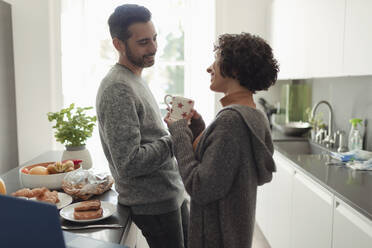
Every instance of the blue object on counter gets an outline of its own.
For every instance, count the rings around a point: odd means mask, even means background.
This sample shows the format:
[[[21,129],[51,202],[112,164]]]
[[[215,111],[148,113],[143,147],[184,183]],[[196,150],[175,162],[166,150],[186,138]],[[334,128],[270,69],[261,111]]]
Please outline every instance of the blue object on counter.
[[[343,153],[331,152],[331,157],[332,157],[339,160],[343,162],[347,162],[356,160],[357,161],[366,161],[372,159],[372,152],[363,150],[354,150],[352,151],[351,151]]]
[[[348,162],[354,160],[355,160],[355,153],[351,152],[342,153],[332,152],[331,153],[331,157],[332,157],[343,162]]]

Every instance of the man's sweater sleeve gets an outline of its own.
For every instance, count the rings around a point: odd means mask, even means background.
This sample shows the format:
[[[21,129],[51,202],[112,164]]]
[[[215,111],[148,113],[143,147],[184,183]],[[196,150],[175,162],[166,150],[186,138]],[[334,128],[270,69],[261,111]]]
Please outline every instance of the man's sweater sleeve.
[[[172,124],[169,129],[174,143],[174,151],[178,162],[180,173],[184,183],[186,190],[193,200],[197,202],[201,205],[207,204],[222,198],[227,195],[230,189],[240,165],[239,148],[239,140],[231,137],[240,137],[235,134],[227,135],[227,133],[234,129],[233,127],[227,128],[227,125],[216,125],[214,129],[209,133],[206,142],[206,147],[200,162],[196,158],[191,144],[192,138],[192,133],[185,120],[181,120]]]
[[[107,145],[113,162],[118,174],[122,177],[134,177],[149,174],[157,170],[171,155],[172,142],[170,136],[165,136],[151,143],[141,144],[140,124],[135,102],[132,94],[126,87],[121,84],[114,84],[106,89],[102,96],[99,108],[101,118],[100,122],[103,130],[103,137]]]

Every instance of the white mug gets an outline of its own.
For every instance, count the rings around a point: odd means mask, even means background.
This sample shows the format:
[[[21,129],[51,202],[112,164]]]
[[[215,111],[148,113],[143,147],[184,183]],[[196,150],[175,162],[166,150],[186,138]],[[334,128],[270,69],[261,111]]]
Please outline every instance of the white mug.
[[[176,121],[182,119],[186,119],[186,118],[191,112],[194,106],[194,100],[186,98],[179,96],[166,95],[164,98],[164,102],[168,107],[170,114],[169,119],[173,120],[171,121]],[[171,101],[167,100],[171,99]]]

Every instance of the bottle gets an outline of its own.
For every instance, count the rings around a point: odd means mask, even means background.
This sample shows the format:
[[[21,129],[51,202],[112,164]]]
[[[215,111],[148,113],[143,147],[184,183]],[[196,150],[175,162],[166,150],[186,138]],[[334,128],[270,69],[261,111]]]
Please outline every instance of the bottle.
[[[362,137],[358,128],[358,124],[361,124],[362,120],[357,118],[354,118],[349,120],[350,124],[351,122],[351,129],[349,135],[348,145],[349,151],[358,150],[362,150],[363,140],[362,142]]]

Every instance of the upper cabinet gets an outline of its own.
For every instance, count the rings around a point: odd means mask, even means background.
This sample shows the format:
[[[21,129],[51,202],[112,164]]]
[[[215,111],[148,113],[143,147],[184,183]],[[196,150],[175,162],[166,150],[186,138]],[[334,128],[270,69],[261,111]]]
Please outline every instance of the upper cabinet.
[[[303,78],[305,74],[304,37],[304,29],[299,27],[303,26],[302,22],[302,18],[294,22],[293,20],[297,19],[296,16],[301,15],[298,11],[304,11],[297,8],[297,2],[293,0],[278,0],[273,2],[271,10],[270,36],[269,40],[273,49],[274,54],[280,64],[280,70],[278,78],[282,79],[291,78]]]
[[[310,1],[306,0],[274,0],[271,10],[272,14],[271,24],[270,39],[274,52],[280,64],[280,68],[279,79],[303,78],[316,77],[338,76],[342,69],[342,59],[344,19],[345,5],[344,1],[334,0],[314,0]]]
[[[309,78],[320,77],[331,77],[353,75],[372,75],[372,63],[369,59],[372,55],[372,49],[369,47],[372,42],[372,33],[368,31],[372,24],[372,1],[366,0],[274,0],[271,6],[271,18],[269,32],[269,40],[274,50],[274,53],[280,64],[280,68],[279,79]]]
[[[372,55],[372,14],[372,1],[368,0],[346,0],[345,35],[344,48],[344,65],[343,69],[346,75],[372,75],[372,63],[371,59]]]
[[[308,77],[327,77],[340,76],[342,68],[342,59],[344,24],[345,5],[344,1],[336,0],[299,0],[298,4],[303,6],[298,6],[299,8],[303,7],[303,24],[304,44],[306,75]]]

